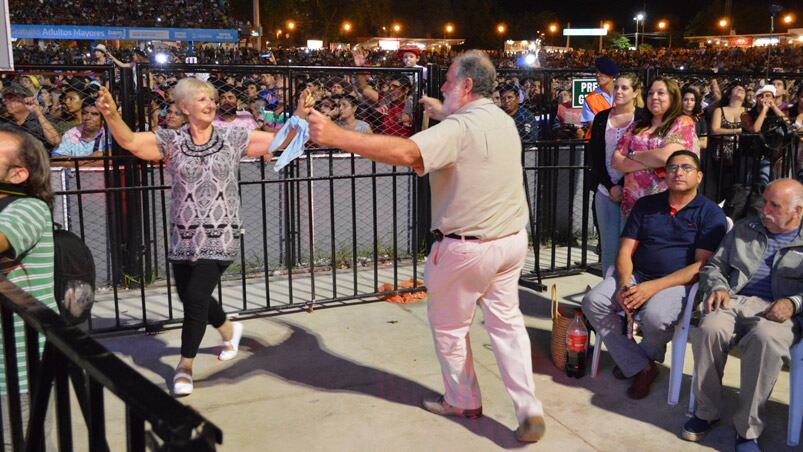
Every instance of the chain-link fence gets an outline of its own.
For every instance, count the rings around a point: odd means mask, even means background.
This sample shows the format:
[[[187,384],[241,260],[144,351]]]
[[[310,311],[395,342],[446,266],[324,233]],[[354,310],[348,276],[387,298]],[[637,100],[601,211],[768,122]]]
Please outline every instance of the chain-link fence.
[[[116,94],[117,88],[114,66],[58,66],[17,66],[16,72],[3,74],[1,80],[3,101],[0,107],[0,123],[28,132],[43,143],[50,154],[54,156],[82,156],[83,152],[105,153],[110,147],[110,142],[103,133],[102,120],[94,104],[99,89],[103,85]],[[102,135],[91,144],[80,143],[79,125],[94,129],[95,134]],[[88,112],[83,110],[90,107]]]

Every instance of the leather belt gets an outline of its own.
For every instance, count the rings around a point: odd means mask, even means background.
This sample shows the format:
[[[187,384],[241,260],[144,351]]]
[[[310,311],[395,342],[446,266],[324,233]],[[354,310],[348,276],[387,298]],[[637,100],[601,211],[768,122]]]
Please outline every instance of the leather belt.
[[[439,230],[437,229],[432,231],[432,234],[435,240],[440,242],[445,238],[449,238],[459,240],[480,240],[480,238],[476,236],[463,236],[451,233],[449,234],[444,234]]]

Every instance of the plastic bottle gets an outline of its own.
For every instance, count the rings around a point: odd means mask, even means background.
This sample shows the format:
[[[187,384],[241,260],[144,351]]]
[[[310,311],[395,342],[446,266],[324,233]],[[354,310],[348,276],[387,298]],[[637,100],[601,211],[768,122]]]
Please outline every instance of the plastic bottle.
[[[568,377],[580,378],[584,376],[586,371],[586,358],[588,331],[584,323],[582,312],[577,310],[574,318],[569,325],[566,334],[566,359],[565,370]]]

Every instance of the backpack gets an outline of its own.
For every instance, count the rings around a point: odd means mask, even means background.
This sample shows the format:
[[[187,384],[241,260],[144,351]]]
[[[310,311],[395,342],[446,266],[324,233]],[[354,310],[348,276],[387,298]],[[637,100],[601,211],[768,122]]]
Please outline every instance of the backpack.
[[[67,230],[62,229],[60,224],[56,224],[53,231],[54,251],[54,295],[61,315],[69,323],[74,325],[84,322],[89,318],[94,301],[95,281],[95,264],[91,251],[79,236]],[[23,197],[10,195],[0,199],[0,211],[16,200]]]

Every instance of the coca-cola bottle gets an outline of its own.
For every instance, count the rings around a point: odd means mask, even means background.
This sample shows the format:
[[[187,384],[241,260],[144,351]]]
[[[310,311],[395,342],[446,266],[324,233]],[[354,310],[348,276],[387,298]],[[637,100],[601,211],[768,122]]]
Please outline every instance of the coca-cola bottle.
[[[576,309],[574,318],[570,323],[566,333],[566,360],[565,369],[567,376],[579,379],[585,375],[586,367],[585,369],[587,347],[588,331],[584,323],[582,312]]]

